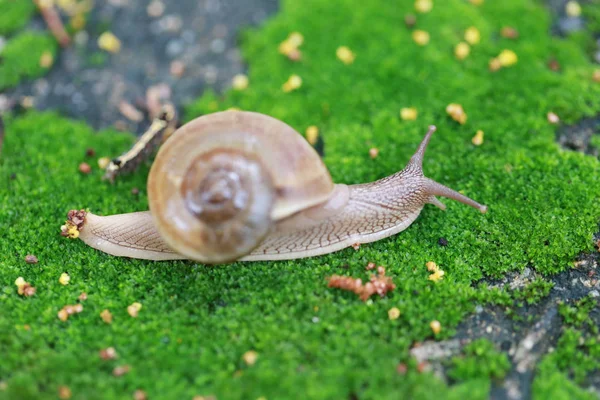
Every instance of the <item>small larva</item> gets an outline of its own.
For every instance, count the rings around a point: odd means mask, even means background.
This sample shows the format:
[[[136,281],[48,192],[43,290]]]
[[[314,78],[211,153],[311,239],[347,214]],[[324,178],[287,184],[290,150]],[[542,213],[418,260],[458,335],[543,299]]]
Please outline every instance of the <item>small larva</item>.
[[[149,128],[127,152],[112,160],[107,167],[102,180],[108,180],[112,183],[117,176],[126,173],[134,171],[142,162],[149,158],[160,145],[165,140],[176,130],[176,115],[175,108],[171,105],[165,105],[162,111],[154,120]]]

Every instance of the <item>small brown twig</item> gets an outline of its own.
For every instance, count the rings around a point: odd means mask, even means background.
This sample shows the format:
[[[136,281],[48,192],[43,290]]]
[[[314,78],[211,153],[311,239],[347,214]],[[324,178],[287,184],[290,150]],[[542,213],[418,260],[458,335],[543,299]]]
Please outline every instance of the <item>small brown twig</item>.
[[[36,5],[39,9],[42,16],[48,26],[48,27],[58,42],[62,47],[67,47],[71,43],[71,39],[66,31],[59,14],[53,4],[42,0],[33,0]]]

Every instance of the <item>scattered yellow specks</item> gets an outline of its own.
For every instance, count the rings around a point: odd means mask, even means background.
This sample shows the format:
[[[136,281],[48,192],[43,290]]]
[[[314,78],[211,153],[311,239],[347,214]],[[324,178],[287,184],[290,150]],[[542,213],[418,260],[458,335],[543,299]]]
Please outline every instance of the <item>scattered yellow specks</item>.
[[[453,119],[461,124],[462,124],[466,123],[467,119],[467,115],[464,110],[461,104],[451,103],[446,107],[446,111],[448,115],[450,115]]]
[[[135,318],[139,315],[138,314],[142,307],[142,304],[138,302],[133,302],[129,307],[128,305],[127,310],[130,316]]]
[[[478,6],[484,3],[484,0],[469,0],[471,4]]]
[[[439,269],[430,275],[429,275],[428,279],[435,282],[442,280],[445,273],[443,270]]]
[[[236,90],[244,90],[248,87],[249,83],[249,80],[247,76],[243,74],[238,74],[233,77],[232,83],[232,87]]]
[[[434,334],[436,334],[440,333],[441,329],[441,324],[439,321],[435,320],[430,322],[430,327]]]
[[[315,126],[309,126],[306,130],[305,134],[307,140],[311,145],[315,145],[317,143],[319,132],[318,128]]]
[[[548,112],[547,115],[547,120],[552,124],[558,124],[560,121],[558,115],[553,112]]]
[[[79,236],[79,231],[76,225],[75,225],[70,222],[68,220],[66,224],[61,226],[61,232],[63,232],[66,237],[73,239],[77,239]]]
[[[17,287],[18,294],[27,297],[33,296],[35,294],[36,288],[32,287],[30,283],[25,281],[23,277],[19,277],[15,280],[15,284]]]
[[[72,393],[69,387],[67,386],[60,386],[58,389],[58,397],[62,400],[67,400],[71,398],[72,397]]]
[[[256,351],[252,350],[245,352],[243,356],[244,357],[242,357],[245,363],[250,366],[254,365],[256,362],[258,357],[258,353]]]
[[[62,273],[59,279],[59,282],[63,285],[68,285],[70,280],[70,276],[66,273]]]
[[[336,53],[337,58],[345,64],[348,65],[353,63],[355,59],[355,54],[346,46],[341,46],[337,48]]]
[[[476,27],[472,26],[465,31],[464,37],[465,41],[472,45],[477,45],[480,41],[480,33],[479,31]]]
[[[102,49],[109,52],[114,53],[118,53],[121,48],[121,43],[119,39],[111,32],[107,31],[100,35],[98,39],[98,46]]]
[[[62,322],[67,321],[68,317],[68,313],[64,310],[66,309],[61,309],[58,313],[58,317]]]
[[[104,323],[109,324],[111,324],[113,319],[113,317],[111,313],[108,309],[104,309],[100,314],[100,316]]]
[[[402,120],[416,120],[418,115],[417,109],[413,107],[409,107],[407,108],[402,108],[400,111],[400,116]]]
[[[430,40],[430,36],[429,33],[423,30],[414,30],[412,34],[413,41],[419,45],[424,46],[428,44]]]
[[[83,305],[81,304],[77,304],[73,305],[67,305],[62,308],[57,314],[59,319],[64,322],[65,320],[66,322],[69,317],[69,316],[73,314],[80,313],[83,311]]]
[[[110,159],[107,157],[100,157],[97,162],[100,169],[104,170],[105,169],[106,169],[110,162]]]
[[[565,10],[566,14],[570,17],[577,17],[581,15],[582,10],[580,4],[576,1],[571,0],[570,2],[569,0],[565,6]]]
[[[378,156],[379,152],[379,149],[374,147],[369,149],[369,156],[373,159],[374,159]]]
[[[289,77],[289,78],[282,86],[283,91],[287,93],[297,89],[301,87],[302,85],[302,79],[299,75],[294,74]]]
[[[470,45],[464,42],[460,42],[455,46],[454,53],[456,58],[460,60],[462,60],[466,58],[470,53]]]
[[[600,84],[600,69],[595,69],[592,75],[593,82],[594,81]]]
[[[484,132],[481,130],[477,130],[475,135],[472,139],[472,143],[476,146],[479,146],[483,144],[484,138]]]
[[[303,43],[304,39],[302,35],[298,32],[292,32],[287,39],[282,42],[279,46],[279,52],[284,55],[288,57],[291,61],[299,61],[301,58],[301,53],[298,47]]]
[[[517,63],[518,59],[516,54],[514,51],[505,49],[499,54],[498,59],[499,60],[502,67],[506,67],[511,66]]]
[[[433,7],[433,1],[431,0],[416,0],[415,3],[415,10],[420,13],[427,13],[431,11]]]
[[[434,281],[438,281],[442,279],[444,275],[444,271],[439,268],[435,262],[431,261],[430,261],[426,263],[426,267],[429,272],[432,272],[428,279]]]
[[[433,272],[439,269],[436,263],[432,261],[429,261],[426,263],[426,267],[428,271]]]
[[[44,51],[41,56],[39,62],[40,66],[43,68],[49,68],[53,65],[54,59],[53,54],[49,51]]]
[[[400,310],[396,307],[394,307],[388,310],[388,316],[390,320],[395,320],[399,318],[400,316]]]

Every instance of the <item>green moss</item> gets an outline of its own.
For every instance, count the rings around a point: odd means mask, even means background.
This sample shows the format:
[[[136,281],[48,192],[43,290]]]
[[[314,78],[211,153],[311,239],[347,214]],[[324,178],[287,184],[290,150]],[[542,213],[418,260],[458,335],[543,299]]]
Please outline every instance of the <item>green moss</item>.
[[[0,64],[0,90],[11,87],[19,83],[23,79],[35,78],[44,75],[48,69],[41,66],[40,61],[41,56],[46,52],[50,52],[54,58],[57,50],[57,45],[55,40],[50,35],[37,33],[22,33],[10,39],[1,54],[2,61]]]
[[[538,366],[537,373],[532,386],[532,400],[554,399],[561,400],[597,400],[597,395],[585,391],[572,382],[566,375],[558,370],[556,366],[554,357],[551,355],[545,357]]]
[[[0,0],[0,35],[7,35],[23,27],[31,18],[35,11],[35,6],[33,1],[13,0]]]
[[[591,296],[587,296],[576,302],[573,307],[563,303],[559,305],[559,311],[564,320],[565,324],[575,327],[582,327],[583,324],[587,322],[591,328],[597,331],[598,329],[593,320],[590,319],[589,314],[592,310],[598,307],[598,303],[596,299]]]
[[[96,134],[88,127],[48,113],[32,113],[9,119],[0,169],[0,283],[0,332],[0,377],[8,386],[0,398],[55,398],[58,386],[69,385],[75,398],[129,398],[135,389],[144,389],[151,398],[191,398],[197,394],[215,394],[220,398],[305,398],[327,399],[354,396],[363,399],[489,398],[490,376],[504,369],[493,351],[475,352],[464,359],[481,358],[483,374],[449,388],[431,374],[396,373],[398,362],[409,362],[411,344],[433,337],[428,323],[437,319],[443,327],[436,339],[451,338],[459,322],[472,312],[477,291],[472,285],[485,276],[499,277],[529,265],[543,275],[565,270],[579,252],[593,249],[591,237],[598,224],[600,162],[593,157],[560,149],[554,142],[554,127],[545,120],[551,109],[567,124],[600,110],[600,87],[589,79],[593,67],[577,42],[548,37],[550,17],[537,0],[486,1],[480,8],[461,0],[437,1],[432,12],[418,17],[418,27],[429,31],[433,40],[425,47],[417,47],[401,21],[413,8],[413,2],[372,4],[356,0],[283,1],[281,13],[259,30],[245,32],[243,50],[250,67],[250,88],[242,92],[208,93],[188,108],[187,118],[233,106],[274,115],[302,132],[310,125],[318,125],[325,143],[325,161],[336,182],[357,183],[376,179],[402,169],[431,122],[439,127],[425,159],[425,174],[490,206],[488,215],[448,200],[446,213],[428,205],[411,228],[394,237],[321,257],[278,262],[237,263],[211,268],[191,262],[149,262],[111,257],[57,234],[68,209],[87,207],[100,215],[148,209],[145,185],[148,167],[111,185],[101,181],[95,159],[85,159],[85,149],[94,146],[99,157],[119,154],[132,142],[132,136],[111,132]],[[385,266],[398,288],[386,297],[363,303],[353,294],[327,288],[325,278],[333,274],[363,275],[369,261]],[[478,26],[483,38],[464,62],[455,61],[451,49],[470,25]],[[294,29],[303,32],[303,62],[292,63],[277,52],[277,45]],[[505,48],[514,49],[520,60],[515,66],[491,74],[487,62]],[[62,323],[56,313],[66,304],[74,304],[82,290],[88,293],[83,312]],[[464,126],[449,120],[444,110],[451,101],[462,104],[470,118]],[[33,298],[20,298],[12,282],[21,275],[38,289]],[[334,57],[337,46],[348,45],[356,54],[355,63],[346,66]],[[282,93],[281,86],[293,72],[302,76],[304,86],[294,93]],[[433,259],[445,272],[443,281],[429,282],[425,263]],[[517,26],[521,35],[517,42],[499,38],[497,31],[507,23]],[[400,107],[417,106],[420,118],[412,123],[397,118]],[[540,394],[554,383],[545,381],[565,374],[550,370],[536,379]],[[115,346],[119,360],[100,361],[98,349]],[[523,295],[522,302],[539,299],[548,288],[542,284]],[[144,304],[138,319],[131,318],[125,310],[134,300]],[[560,74],[548,70],[545,62],[552,53],[563,66]],[[113,366],[131,364],[131,373],[119,378],[111,376]],[[260,355],[255,365],[247,366],[241,357],[252,348]],[[477,128],[485,131],[485,144],[476,148],[470,142]],[[106,326],[98,316],[103,309],[111,309],[115,322]],[[95,168],[89,176],[78,174],[77,165],[85,160]],[[399,320],[389,320],[387,311],[394,306],[402,311]],[[59,285],[58,278],[66,270],[72,278],[68,286]],[[41,260],[32,266],[22,260],[30,252]],[[372,145],[380,149],[379,157],[372,161],[367,152]],[[439,237],[447,238],[449,246],[438,246]],[[142,190],[138,198],[130,195],[133,187]],[[470,376],[467,366],[459,376]]]
[[[478,339],[467,345],[463,350],[463,355],[452,358],[448,375],[454,379],[460,381],[483,378],[502,379],[510,369],[511,365],[507,355],[497,350],[492,342],[486,339]]]

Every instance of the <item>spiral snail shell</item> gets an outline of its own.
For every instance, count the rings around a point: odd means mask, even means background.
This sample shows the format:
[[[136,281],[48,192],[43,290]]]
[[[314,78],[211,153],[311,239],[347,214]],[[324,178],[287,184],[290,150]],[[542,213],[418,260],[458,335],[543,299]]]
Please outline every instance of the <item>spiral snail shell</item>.
[[[191,259],[210,264],[226,263],[233,261],[275,260],[301,258],[334,252],[354,244],[372,242],[395,234],[407,228],[418,216],[425,204],[431,203],[445,210],[445,206],[434,196],[445,196],[486,212],[487,207],[424,176],[422,170],[424,152],[436,127],[431,127],[404,170],[374,182],[354,185],[334,184],[326,167],[317,153],[300,134],[286,124],[269,116],[253,112],[225,111],[199,117],[177,129],[161,147],[150,170],[147,187],[150,211],[100,217],[91,213],[79,213],[78,236],[90,246],[113,255],[154,260]]]

